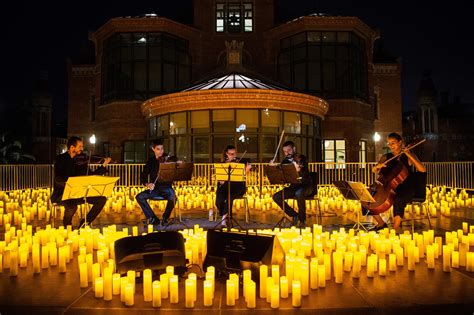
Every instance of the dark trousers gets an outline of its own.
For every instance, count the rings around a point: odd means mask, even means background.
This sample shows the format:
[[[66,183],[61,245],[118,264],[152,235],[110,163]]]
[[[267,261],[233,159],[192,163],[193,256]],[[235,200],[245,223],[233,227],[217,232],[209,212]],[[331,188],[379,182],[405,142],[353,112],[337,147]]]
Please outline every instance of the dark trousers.
[[[86,199],[88,204],[92,204],[91,210],[87,213],[86,217],[86,221],[88,224],[94,221],[97,216],[99,215],[105,204],[108,198],[105,197],[102,196],[98,197],[87,197]],[[72,224],[72,219],[77,210],[77,205],[84,204],[84,198],[80,198],[78,199],[70,199],[62,201],[61,204],[65,207],[65,211],[63,219],[63,224],[65,227]]]
[[[292,184],[290,186],[283,189],[274,194],[273,199],[278,206],[283,209],[283,201],[284,203],[284,211],[288,216],[293,217],[298,216],[300,221],[305,222],[306,220],[306,209],[305,198],[312,194],[312,185]],[[296,212],[287,202],[283,200],[283,194],[285,199],[296,199],[298,205],[299,213]]]
[[[161,197],[165,200],[167,200],[167,204],[165,210],[163,214],[163,219],[166,220],[170,217],[172,211],[175,205],[176,200],[176,196],[174,191],[171,186],[156,186],[154,190],[151,191],[147,189],[136,195],[136,199],[147,219],[154,218],[156,217],[147,200]]]
[[[228,206],[229,208],[228,199],[228,181],[223,184],[218,186],[216,193],[216,199],[215,203],[220,215],[222,216],[228,213]],[[245,183],[236,182],[232,182],[230,186],[230,206],[232,211],[233,201],[238,198],[242,197],[246,191],[246,187]]]

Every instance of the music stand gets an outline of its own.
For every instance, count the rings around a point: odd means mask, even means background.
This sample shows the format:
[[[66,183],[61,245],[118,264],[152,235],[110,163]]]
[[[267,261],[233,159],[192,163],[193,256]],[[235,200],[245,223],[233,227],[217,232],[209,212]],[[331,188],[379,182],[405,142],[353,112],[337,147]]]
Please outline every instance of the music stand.
[[[264,172],[268,179],[271,185],[275,185],[296,184],[300,184],[301,182],[296,167],[292,164],[281,164],[279,165],[264,165]],[[286,217],[285,208],[284,186],[282,192],[282,197],[283,215],[281,219],[277,222],[273,229],[277,227],[281,227],[286,220],[291,226],[292,222]]]
[[[216,181],[228,181],[228,199],[227,197],[228,215],[229,219],[226,222],[228,228],[232,228],[237,225],[241,230],[243,230],[242,226],[238,222],[232,215],[232,207],[230,195],[231,182],[246,182],[245,176],[246,164],[240,163],[232,162],[230,163],[215,163],[214,168],[216,177]],[[214,229],[218,226],[216,225]]]
[[[87,225],[87,214],[89,211],[89,205],[87,201],[87,197],[101,197],[99,196],[109,197],[112,193],[114,185],[120,177],[115,177],[92,175],[87,176],[77,176],[69,177],[66,183],[64,191],[62,197],[62,201],[70,199],[79,199],[83,197],[87,212],[84,218],[84,225]]]
[[[353,200],[357,200],[361,202],[371,203],[376,201],[375,200],[370,193],[366,188],[364,184],[360,182],[346,181],[334,181],[333,183],[336,187],[341,193],[345,199]],[[366,227],[360,222],[360,211],[357,211],[356,222],[353,227],[360,231],[360,227],[367,231]]]
[[[167,162],[165,163],[161,163],[160,166],[156,181],[160,183],[172,183],[175,181],[187,181],[191,180],[192,175],[193,171],[194,163],[190,162]],[[182,224],[185,228],[189,228],[185,223],[180,220],[176,218],[176,212],[174,216],[167,222],[166,227],[167,227],[175,223]]]

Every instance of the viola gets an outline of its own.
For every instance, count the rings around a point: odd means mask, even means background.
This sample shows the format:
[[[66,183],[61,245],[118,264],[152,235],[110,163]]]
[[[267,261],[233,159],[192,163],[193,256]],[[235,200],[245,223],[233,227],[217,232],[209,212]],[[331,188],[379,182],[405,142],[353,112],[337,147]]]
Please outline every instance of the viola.
[[[400,161],[399,156],[404,153],[402,152],[383,162],[387,166],[381,169],[375,182],[371,188],[372,195],[375,201],[375,202],[361,202],[362,207],[368,210],[373,214],[379,214],[388,210],[393,204],[395,199],[396,193],[395,191],[398,186],[405,181],[409,174],[409,172],[405,164]],[[423,140],[407,148],[410,149],[424,142],[425,138]]]
[[[106,158],[101,156],[95,155],[90,156],[90,159],[89,156],[87,154],[83,153],[76,155],[73,159],[76,165],[81,166],[91,164],[100,164],[104,162],[105,159]]]

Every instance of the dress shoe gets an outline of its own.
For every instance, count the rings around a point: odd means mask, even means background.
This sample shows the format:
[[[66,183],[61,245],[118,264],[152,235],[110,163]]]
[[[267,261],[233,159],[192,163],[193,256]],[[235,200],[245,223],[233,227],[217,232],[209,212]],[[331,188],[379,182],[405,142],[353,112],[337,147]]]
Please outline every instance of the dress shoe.
[[[153,217],[148,219],[148,224],[154,225],[158,225],[160,224],[160,220],[156,217]]]
[[[162,226],[167,226],[168,222],[168,218],[164,218],[163,216],[161,223]]]

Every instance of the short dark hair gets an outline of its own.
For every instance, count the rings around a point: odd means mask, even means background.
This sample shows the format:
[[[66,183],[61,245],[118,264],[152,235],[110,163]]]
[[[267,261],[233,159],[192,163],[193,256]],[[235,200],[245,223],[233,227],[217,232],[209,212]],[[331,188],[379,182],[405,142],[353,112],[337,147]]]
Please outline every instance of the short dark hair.
[[[154,148],[157,146],[162,145],[164,144],[162,139],[156,139],[152,141],[152,143],[151,147]]]
[[[401,135],[395,132],[390,133],[387,137],[388,138],[396,139],[398,141],[402,141],[402,139]]]
[[[288,141],[284,142],[282,147],[291,146],[293,149],[295,146],[295,145],[293,141]]]
[[[68,139],[67,144],[67,149],[70,150],[68,149],[72,146],[76,146],[78,141],[82,141],[82,138],[76,136],[72,136]]]
[[[224,149],[222,153],[222,157],[221,158],[222,162],[225,162],[227,158],[227,152],[230,150],[236,149],[237,148],[233,145],[229,144],[230,145],[227,145]]]

